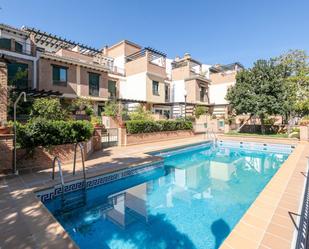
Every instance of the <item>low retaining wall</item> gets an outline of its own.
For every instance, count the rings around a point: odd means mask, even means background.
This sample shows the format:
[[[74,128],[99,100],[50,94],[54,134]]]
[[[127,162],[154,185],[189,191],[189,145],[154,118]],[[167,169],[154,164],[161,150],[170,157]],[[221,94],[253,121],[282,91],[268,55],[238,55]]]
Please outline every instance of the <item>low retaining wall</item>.
[[[62,164],[73,163],[74,158],[74,144],[65,144],[63,145],[52,146],[49,148],[37,147],[30,153],[25,149],[17,149],[16,153],[17,161],[17,170],[20,172],[36,171],[37,170],[50,168],[52,165],[52,161],[55,156],[58,156],[62,163]],[[0,135],[0,173],[8,174],[12,172],[13,158],[13,134],[9,134],[7,135]],[[93,137],[87,142],[83,142],[84,150],[84,155],[85,161],[94,151],[101,150],[101,130],[96,128]],[[81,161],[81,155],[80,150],[78,147],[77,156],[77,161]]]
[[[17,149],[17,167],[18,171],[22,172],[36,170],[51,168],[53,159],[56,155],[59,158],[62,164],[73,163],[74,157],[74,144],[66,144],[62,145],[52,146],[50,148],[46,148],[40,147],[35,148],[33,152],[29,153],[26,149]],[[84,157],[86,161],[88,157],[93,151],[93,143],[91,138],[88,142],[83,142],[84,152]],[[78,146],[77,153],[77,161],[81,160],[80,148]]]
[[[0,173],[8,173],[12,171],[13,157],[13,139],[14,135],[12,134],[0,134]]]
[[[144,143],[148,143],[157,141],[161,141],[173,139],[189,137],[194,135],[194,132],[190,130],[178,130],[180,131],[176,131],[156,132],[150,133],[130,134],[126,134],[126,142],[122,144],[127,145],[131,145]]]

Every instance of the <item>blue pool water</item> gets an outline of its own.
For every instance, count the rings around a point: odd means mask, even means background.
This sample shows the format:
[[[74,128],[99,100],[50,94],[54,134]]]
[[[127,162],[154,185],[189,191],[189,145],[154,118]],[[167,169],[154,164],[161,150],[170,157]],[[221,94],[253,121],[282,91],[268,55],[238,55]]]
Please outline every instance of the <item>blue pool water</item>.
[[[139,175],[130,177],[87,190],[87,205],[65,213],[59,211],[60,202],[59,198],[46,202],[46,205],[80,248],[102,249],[109,248],[117,249],[154,248],[213,249],[218,248],[284,161],[285,161],[292,149],[259,146],[233,145],[226,143],[216,147],[207,144],[171,151],[157,152],[156,154],[164,157],[164,166]]]

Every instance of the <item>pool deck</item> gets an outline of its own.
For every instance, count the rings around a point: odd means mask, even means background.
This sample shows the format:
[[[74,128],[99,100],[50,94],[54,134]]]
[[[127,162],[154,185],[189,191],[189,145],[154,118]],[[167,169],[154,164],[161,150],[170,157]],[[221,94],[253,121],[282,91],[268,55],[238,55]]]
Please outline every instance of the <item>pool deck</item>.
[[[307,157],[309,153],[309,143],[283,139],[276,139],[228,137],[220,136],[219,139],[271,143],[298,144],[293,152],[260,194],[224,242],[220,248],[247,248],[291,248],[295,231],[295,226],[291,218],[297,220],[301,205],[307,169]],[[0,249],[13,248],[78,248],[58,222],[53,217],[45,207],[36,197],[33,192],[53,186],[60,180],[51,181],[51,169],[15,176],[0,176]],[[87,177],[99,175],[160,160],[160,158],[146,154],[147,152],[165,149],[205,141],[202,135],[190,138],[180,139],[123,147],[113,147],[94,153],[86,163]],[[69,181],[81,178],[81,168],[78,164],[76,176],[72,177],[72,165],[63,165],[65,181]]]

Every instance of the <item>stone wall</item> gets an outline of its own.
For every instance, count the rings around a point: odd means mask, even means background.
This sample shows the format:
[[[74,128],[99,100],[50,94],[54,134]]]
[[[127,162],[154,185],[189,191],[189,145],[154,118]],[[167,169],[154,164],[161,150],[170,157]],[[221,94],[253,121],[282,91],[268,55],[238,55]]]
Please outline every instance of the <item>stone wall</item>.
[[[7,120],[7,107],[8,101],[7,84],[7,68],[5,64],[4,63],[0,63],[0,122],[6,122]]]

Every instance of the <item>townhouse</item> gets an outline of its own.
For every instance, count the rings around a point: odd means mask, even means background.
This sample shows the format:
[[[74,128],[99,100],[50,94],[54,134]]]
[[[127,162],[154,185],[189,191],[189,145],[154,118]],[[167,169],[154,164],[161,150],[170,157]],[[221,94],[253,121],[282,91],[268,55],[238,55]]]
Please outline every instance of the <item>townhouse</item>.
[[[182,58],[168,59],[165,53],[149,47],[143,47],[128,40],[124,40],[111,46],[98,49],[29,27],[23,27],[19,29],[0,23],[0,54],[3,61],[7,61],[8,81],[13,87],[29,91],[46,96],[55,94],[68,101],[77,98],[86,98],[93,101],[95,110],[98,115],[103,111],[105,103],[110,100],[115,100],[123,103],[130,111],[140,104],[160,118],[174,118],[192,114],[196,106],[200,105],[210,107],[211,112],[216,115],[226,115],[228,110],[228,104],[224,98],[228,88],[236,82],[236,73],[244,67],[238,63],[227,65],[210,65],[204,64],[193,58],[189,54],[185,54]]]
[[[107,55],[114,58],[114,65],[117,67],[124,68],[125,72],[125,79],[119,82],[119,99],[130,111],[138,104],[142,104],[147,110],[151,111],[155,114],[162,115],[166,117],[171,117],[170,98],[170,82],[168,79],[166,69],[166,54],[155,49],[148,47],[143,48],[139,45],[129,41],[125,40],[109,47],[106,47]]]
[[[208,76],[208,70],[209,66],[201,63],[195,59],[191,58],[190,54],[186,53],[182,58],[176,57],[174,61],[172,61],[171,74],[172,78],[171,89],[171,93],[173,105],[173,117],[177,117],[186,115],[190,115],[194,112],[194,108],[198,105],[207,106],[209,105],[209,86],[211,81]]]
[[[236,75],[238,71],[245,69],[240,63],[236,62],[231,64],[223,65],[214,65],[209,68],[209,76],[211,83],[209,90],[209,102],[211,109],[211,113],[217,116],[226,116],[229,110],[228,111],[229,104],[225,97],[227,93],[228,88],[236,83]]]

